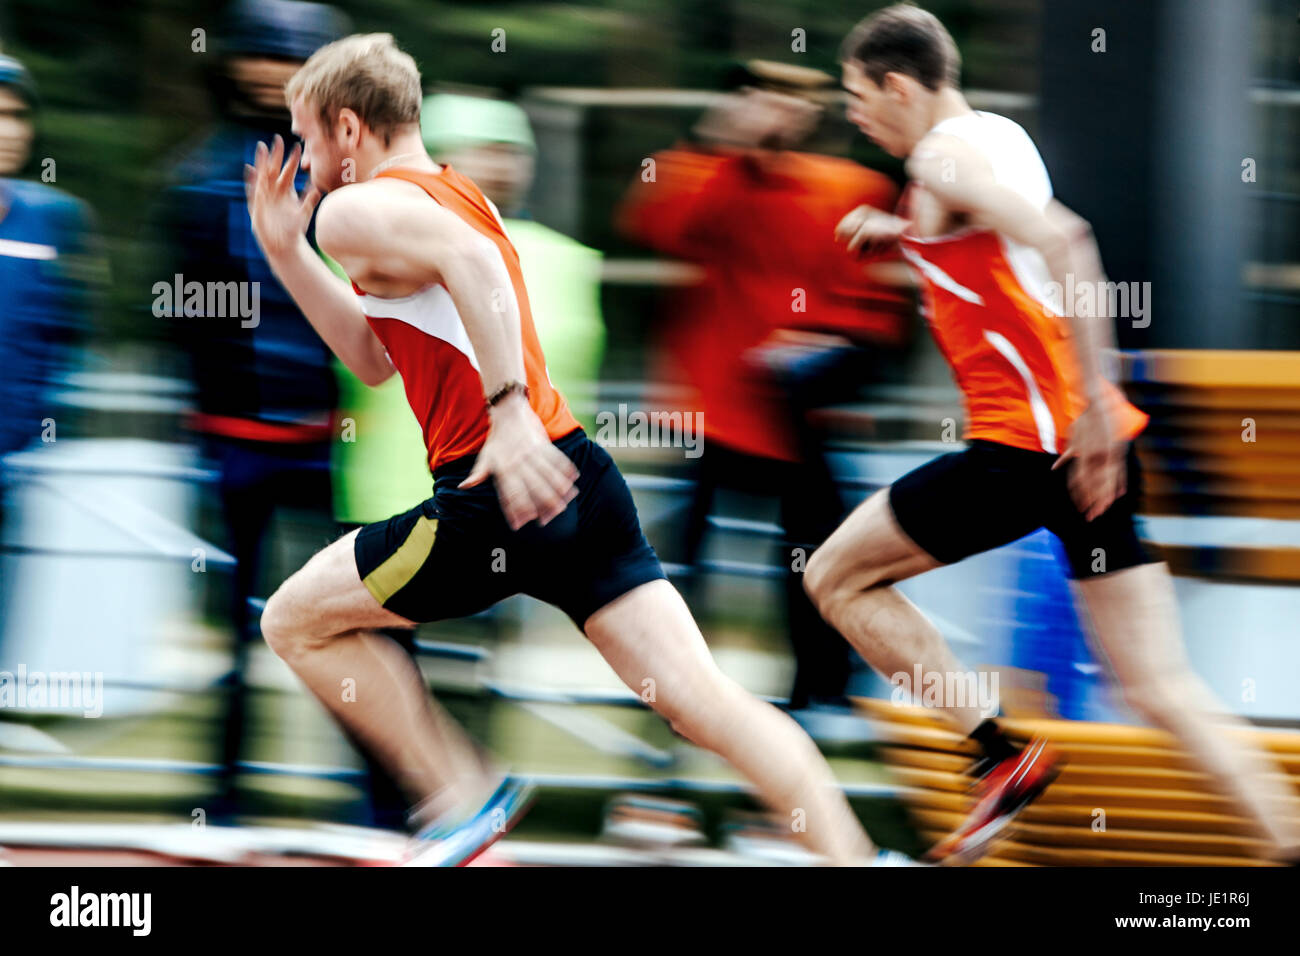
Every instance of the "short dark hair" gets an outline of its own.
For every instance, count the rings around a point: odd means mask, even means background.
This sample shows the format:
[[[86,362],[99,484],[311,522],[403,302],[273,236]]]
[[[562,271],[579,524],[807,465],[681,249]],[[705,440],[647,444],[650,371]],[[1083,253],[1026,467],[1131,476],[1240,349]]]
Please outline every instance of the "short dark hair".
[[[932,13],[908,4],[897,4],[882,9],[863,19],[847,36],[840,50],[841,61],[857,63],[878,87],[887,73],[895,72],[910,76],[932,91],[946,85],[956,88],[960,85],[960,55],[950,33]]]

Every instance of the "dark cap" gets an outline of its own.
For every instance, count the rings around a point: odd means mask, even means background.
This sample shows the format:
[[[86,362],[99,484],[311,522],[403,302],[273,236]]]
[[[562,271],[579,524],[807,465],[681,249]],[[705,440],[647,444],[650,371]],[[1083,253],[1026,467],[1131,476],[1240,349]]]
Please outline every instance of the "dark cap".
[[[304,61],[319,48],[346,35],[349,29],[348,19],[343,13],[330,5],[299,0],[236,0],[223,13],[219,33],[219,50],[226,55],[261,56]]]
[[[39,99],[34,81],[29,72],[21,62],[11,57],[0,55],[0,86],[10,87],[26,100],[29,106],[34,109],[39,105]]]

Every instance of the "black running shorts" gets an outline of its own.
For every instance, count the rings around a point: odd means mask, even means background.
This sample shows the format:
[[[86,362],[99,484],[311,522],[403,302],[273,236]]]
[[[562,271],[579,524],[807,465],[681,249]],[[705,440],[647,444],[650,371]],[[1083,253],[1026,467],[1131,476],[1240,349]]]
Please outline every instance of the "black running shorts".
[[[419,623],[471,615],[519,592],[558,606],[581,628],[592,613],[639,585],[666,577],[655,553],[644,536],[629,489],[609,454],[578,428],[554,442],[578,467],[577,495],[564,512],[544,526],[533,520],[517,531],[511,530],[500,507],[493,479],[463,490],[459,485],[472,469],[476,455],[468,455],[436,468],[434,496],[407,512],[361,528],[355,540],[355,559],[364,584],[385,608]]]
[[[889,502],[898,524],[910,539],[939,562],[953,563],[1014,541],[1044,526],[1062,541],[1073,578],[1086,578],[1148,563],[1153,560],[1140,541],[1134,515],[1141,499],[1141,473],[1133,446],[1128,448],[1126,492],[1105,512],[1089,523],[1069,496],[1067,481],[1068,465],[1054,472],[1051,467],[1059,456],[980,440],[971,442],[965,450],[940,456],[898,479],[889,490]]]

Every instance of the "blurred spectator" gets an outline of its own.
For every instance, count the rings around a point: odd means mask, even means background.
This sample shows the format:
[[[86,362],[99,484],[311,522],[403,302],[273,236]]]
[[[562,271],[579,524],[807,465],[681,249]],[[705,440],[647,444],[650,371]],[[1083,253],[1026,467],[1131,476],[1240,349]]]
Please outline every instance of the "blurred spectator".
[[[57,167],[41,163],[35,150],[38,95],[31,75],[18,60],[0,55],[0,410],[0,540],[2,544],[6,489],[12,478],[5,473],[4,456],[30,445],[57,439],[58,423],[52,390],[72,367],[72,347],[87,328],[92,305],[91,290],[101,262],[94,254],[92,218],[86,205],[47,183],[29,177],[43,171],[47,179]],[[0,593],[0,625],[3,620],[4,595]]]
[[[849,210],[864,204],[892,211],[898,193],[891,179],[846,160],[796,150],[817,128],[831,77],[819,71],[756,60],[745,68],[742,88],[707,114],[694,128],[694,140],[659,153],[627,197],[619,219],[623,231],[654,249],[700,266],[704,279],[681,294],[664,329],[665,345],[676,370],[697,393],[706,441],[684,543],[686,564],[698,562],[715,491],[726,488],[778,498],[785,539],[780,561],[786,568],[787,622],[796,660],[791,709],[843,705],[852,662],[848,645],[822,621],[804,593],[795,547],[807,555],[836,527],[844,509],[824,455],[823,438],[808,416],[814,408],[850,398],[904,339],[910,298],[899,287],[873,275],[834,241],[834,227]]]
[[[238,808],[237,767],[247,734],[248,703],[244,678],[250,644],[259,634],[249,600],[256,596],[273,515],[281,507],[312,514],[328,538],[335,532],[330,467],[338,393],[331,352],[274,277],[253,236],[244,193],[244,165],[252,163],[257,145],[279,135],[293,142],[283,84],[317,48],[347,33],[346,19],[331,6],[294,0],[240,0],[226,10],[220,28],[218,66],[209,78],[220,120],[173,165],[161,215],[170,267],[157,278],[166,281],[236,283],[257,306],[257,314],[176,315],[169,321],[188,354],[198,397],[191,427],[201,436],[203,452],[217,471],[226,543],[236,560],[230,608],[235,633],[234,664],[228,678],[218,796],[209,818],[228,820]],[[385,777],[378,782],[380,824],[400,826],[402,802]],[[296,185],[302,190],[308,177],[300,172]]]
[[[421,123],[426,146],[436,160],[449,164],[473,180],[498,209],[519,256],[550,379],[568,399],[580,421],[590,429],[605,340],[605,329],[600,309],[601,253],[531,219],[524,204],[533,181],[537,145],[525,110],[508,101],[473,96],[440,94],[425,99]]]

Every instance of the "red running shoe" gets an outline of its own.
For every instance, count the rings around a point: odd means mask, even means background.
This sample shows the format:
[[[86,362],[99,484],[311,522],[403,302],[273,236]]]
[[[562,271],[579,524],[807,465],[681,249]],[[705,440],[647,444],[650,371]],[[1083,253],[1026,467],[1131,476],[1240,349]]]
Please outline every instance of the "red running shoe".
[[[1059,754],[1044,738],[1034,737],[1020,753],[997,762],[973,787],[977,802],[965,821],[951,834],[934,846],[925,857],[928,861],[950,865],[967,865],[985,855],[999,834],[1026,806],[1043,793],[1059,774],[1062,764]]]

